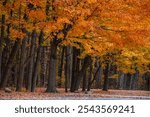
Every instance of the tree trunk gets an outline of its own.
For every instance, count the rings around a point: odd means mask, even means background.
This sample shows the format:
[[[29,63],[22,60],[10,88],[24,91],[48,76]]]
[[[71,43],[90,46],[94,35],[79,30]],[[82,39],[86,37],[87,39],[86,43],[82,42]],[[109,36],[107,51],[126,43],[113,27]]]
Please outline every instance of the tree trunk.
[[[90,64],[89,74],[88,81],[87,91],[90,91],[91,87],[92,83],[91,85],[93,74],[92,75],[93,68],[92,61]]]
[[[65,47],[62,47],[61,57],[60,60],[60,64],[58,70],[58,78],[59,76],[58,86],[61,87],[62,85],[62,75],[63,69],[64,59]]]
[[[38,68],[40,63],[41,51],[42,48],[41,48],[43,41],[43,36],[44,36],[42,31],[41,31],[39,39],[39,46],[37,52],[36,60],[33,73],[32,84],[31,91],[34,92],[36,87],[37,78],[38,74]]]
[[[85,57],[83,65],[81,69],[78,73],[77,77],[76,78],[75,90],[77,91],[79,89],[81,82],[81,81],[83,77],[83,73],[84,75],[91,62],[91,60],[90,56],[86,56],[88,57]]]
[[[3,50],[2,55],[2,70],[1,68],[2,72],[2,80],[3,78],[5,69],[7,68],[7,63],[9,59],[10,55],[11,52],[13,47],[10,43],[6,43],[6,45]],[[14,45],[14,44],[13,43],[13,45]]]
[[[47,65],[48,67],[47,62],[47,58],[46,47],[42,47],[41,60],[41,86],[45,86],[44,87],[46,86],[46,81],[47,75],[45,74],[47,74],[46,70],[47,72]]]
[[[146,82],[146,90],[149,91],[150,91],[150,73],[148,72],[144,74]]]
[[[103,89],[104,91],[108,91],[108,87],[109,79],[109,71],[110,67],[109,63],[106,63],[106,67],[104,71],[104,80]]]
[[[90,91],[92,85],[96,79],[99,72],[101,68],[101,65],[99,65],[94,75],[94,78],[91,80],[90,81],[88,85],[88,91]]]
[[[129,89],[132,90],[133,88],[134,81],[134,77],[133,74],[131,74],[130,81]]]
[[[16,40],[11,52],[10,57],[9,55],[8,63],[7,61],[6,67],[4,71],[3,78],[1,82],[0,89],[4,89],[6,87],[8,79],[9,74],[10,76],[11,68],[12,68],[14,59],[17,52],[19,48],[20,42],[22,40]]]
[[[101,84],[102,74],[102,69],[101,64],[98,60],[96,63],[96,69],[98,69],[98,71],[96,75],[96,79],[95,86],[96,84],[95,88],[97,89],[100,89],[101,88]]]
[[[137,89],[138,86],[137,81],[138,83],[139,72],[137,70],[135,74],[133,74],[133,76],[132,80],[133,80],[131,85],[133,86],[131,87],[133,90]]]
[[[54,38],[51,43],[50,54],[49,69],[49,71],[48,84],[46,92],[50,92],[54,93],[57,92],[56,87],[56,69],[57,55],[57,43],[56,45],[57,41],[56,38]]]
[[[26,58],[26,43],[27,39],[25,38],[22,42],[21,51],[20,62],[19,69],[19,73],[17,83],[16,91],[21,91],[22,89],[24,75],[25,69],[25,65],[24,65]]]
[[[124,72],[123,74],[120,70],[118,73],[118,77],[117,88],[119,89],[123,89],[124,79]]]
[[[77,73],[79,72],[79,66],[80,60],[76,57],[78,56],[80,51],[74,47],[73,48],[73,56],[72,60],[73,58],[72,63],[72,71],[71,84],[70,91],[73,92],[75,91],[75,86]]]
[[[83,76],[83,82],[82,91],[86,91],[87,85],[87,72],[86,70]]]
[[[129,73],[128,73],[126,79],[126,88],[128,91],[131,87],[131,84],[130,86],[132,77],[133,76]]]
[[[4,37],[5,25],[4,27],[5,23],[5,15],[2,15],[2,20],[1,18],[2,23],[1,28],[1,32],[0,45],[0,82],[1,84],[2,76],[2,52],[3,48],[2,50],[2,45]]]
[[[29,74],[28,72],[27,86],[27,90],[30,91],[31,91],[32,85],[31,86],[32,82],[33,71],[34,65],[34,59],[35,51],[34,53],[35,47],[35,43],[36,35],[36,31],[35,30],[32,32],[31,45],[29,58],[30,60],[29,65],[29,69],[28,67],[29,71],[28,70]]]
[[[72,75],[72,71],[71,73],[72,67],[72,63],[71,65],[72,60],[71,53],[71,48],[72,47],[68,46],[66,48],[66,59],[65,72],[65,91],[68,92],[68,87],[70,87],[70,82]]]

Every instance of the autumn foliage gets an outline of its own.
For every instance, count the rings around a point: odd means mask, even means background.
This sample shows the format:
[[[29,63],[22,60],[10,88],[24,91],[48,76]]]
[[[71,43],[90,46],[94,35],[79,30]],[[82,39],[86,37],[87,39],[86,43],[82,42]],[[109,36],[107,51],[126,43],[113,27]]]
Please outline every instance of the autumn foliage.
[[[56,92],[56,84],[54,83],[57,78],[57,67],[60,65],[53,64],[58,62],[54,61],[61,56],[60,52],[62,48],[75,48],[78,52],[75,56],[74,60],[87,61],[82,63],[78,67],[76,78],[84,76],[79,72],[85,73],[89,69],[82,70],[83,67],[88,68],[90,64],[86,65],[86,63],[90,63],[91,60],[94,63],[99,62],[104,71],[104,80],[107,73],[110,69],[106,69],[110,67],[115,68],[115,74],[119,72],[126,74],[134,74],[138,72],[140,74],[149,73],[150,67],[150,7],[149,9],[150,0],[1,0],[0,3],[1,32],[0,51],[1,61],[0,65],[1,69],[0,78],[2,88],[6,87],[13,68],[18,70],[23,68],[23,71],[17,71],[22,74],[23,79],[18,83],[21,83],[19,91],[21,90],[25,77],[25,71],[33,67],[33,71],[28,71],[32,78],[26,82],[32,81],[32,86],[28,87],[27,89],[31,91],[31,87],[33,92],[35,89],[36,83],[39,72],[42,72],[40,65],[40,56],[46,53],[42,51],[42,47],[48,48],[47,53],[49,63],[48,72],[48,85],[47,92]],[[73,82],[73,74],[76,72],[72,70],[72,76],[69,75],[65,81],[69,83],[68,81]],[[24,46],[25,49],[23,52],[27,55],[21,56],[21,55]],[[78,89],[76,84],[73,91]],[[66,87],[69,88],[71,84],[67,84]],[[27,57],[22,61],[22,56]],[[70,51],[66,49],[66,54]],[[31,64],[24,65],[27,62]],[[34,65],[30,66],[33,61]],[[68,68],[73,69],[72,67],[68,66]],[[21,76],[17,76],[18,80]],[[74,62],[72,59],[70,63]],[[71,49],[72,53],[75,52]],[[90,59],[86,58],[90,56]],[[79,82],[81,86],[81,80]]]

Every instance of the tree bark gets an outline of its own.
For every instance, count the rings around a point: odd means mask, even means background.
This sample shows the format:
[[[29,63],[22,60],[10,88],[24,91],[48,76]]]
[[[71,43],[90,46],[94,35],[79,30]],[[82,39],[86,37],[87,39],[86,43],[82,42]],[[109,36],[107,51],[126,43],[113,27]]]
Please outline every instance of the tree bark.
[[[137,81],[138,83],[139,72],[137,70],[135,74],[133,74],[133,75],[131,87],[133,90],[137,89],[138,85]]]
[[[72,75],[72,71],[71,73],[72,67],[72,62],[71,64],[72,60],[71,53],[71,48],[72,47],[68,46],[66,48],[66,59],[65,72],[65,92],[68,92],[68,88],[70,87],[70,82]]]
[[[9,74],[10,76],[11,67],[12,69],[14,59],[17,52],[19,48],[20,42],[22,40],[18,39],[20,40],[16,40],[11,52],[11,53],[9,57],[8,61],[6,65],[6,67],[4,71],[3,78],[1,82],[0,89],[4,89],[6,87],[8,79]]]
[[[86,71],[83,76],[83,85],[82,83],[83,87],[82,85],[82,91],[86,91],[87,85],[87,71]]]
[[[58,86],[61,87],[62,85],[62,75],[63,69],[64,59],[65,47],[62,47],[61,57],[60,60],[60,64],[58,70],[58,78],[59,76]]]
[[[92,82],[93,72],[92,74],[93,68],[92,61],[90,64],[90,68],[89,73],[88,82],[87,91],[90,91],[92,83],[90,82]]]
[[[101,65],[99,65],[94,75],[94,78],[89,82],[88,87],[88,91],[90,91],[92,85],[96,79],[99,72],[101,68]]]
[[[30,91],[31,91],[32,85],[32,79],[33,73],[34,63],[34,59],[35,51],[34,53],[35,49],[35,42],[36,36],[36,32],[37,31],[33,30],[31,40],[31,45],[29,59],[30,57],[29,68],[29,72],[28,70],[29,74],[28,72],[27,86],[27,90]]]
[[[83,73],[84,75],[91,62],[91,58],[92,57],[88,56],[86,57],[85,57],[83,65],[81,69],[78,73],[76,79],[75,90],[77,91],[78,90],[81,83],[82,77],[83,79]]]
[[[72,71],[71,84],[70,91],[73,92],[75,91],[75,86],[77,73],[79,72],[79,65],[80,61],[79,58],[76,57],[79,55],[79,50],[74,47],[73,48],[73,56],[72,60],[73,58],[72,63]]]
[[[131,87],[130,83],[131,84],[132,75],[129,73],[128,72],[126,79],[126,84],[125,82],[126,86],[126,88],[128,91]]]
[[[96,80],[95,84],[96,86],[95,87],[96,89],[100,89],[101,88],[101,84],[102,74],[102,69],[101,64],[98,60],[96,63],[96,69],[98,70],[96,74],[95,72],[96,76],[95,75],[96,79],[95,82]]]
[[[45,88],[46,84],[47,72],[46,73],[47,69],[47,65],[48,67],[47,62],[47,55],[46,50],[47,48],[46,47],[42,47],[41,58],[41,86],[44,86]]]
[[[57,55],[57,41],[56,37],[51,41],[50,56],[49,67],[49,71],[48,84],[46,92],[50,92],[53,93],[57,92],[56,87],[56,69]]]
[[[108,87],[109,79],[109,71],[110,67],[109,63],[106,63],[106,67],[104,71],[104,80],[103,89],[104,91],[108,91]]]
[[[0,82],[1,84],[2,76],[2,44],[4,37],[5,25],[4,27],[5,23],[5,15],[2,15],[2,20],[1,18],[2,23],[1,28],[1,32],[0,45]]]
[[[119,89],[123,89],[124,79],[124,72],[123,74],[120,70],[118,73],[118,79],[117,84],[118,82],[117,87]]]
[[[33,73],[32,83],[31,92],[34,92],[36,87],[37,78],[38,74],[38,69],[40,62],[41,52],[42,46],[41,48],[43,41],[43,37],[44,35],[42,31],[41,31],[39,39],[39,46],[37,52],[36,60]]]
[[[148,72],[144,74],[146,82],[146,90],[149,91],[150,91],[150,73]]]
[[[20,61],[19,70],[19,74],[17,80],[18,78],[17,83],[16,91],[21,91],[22,89],[24,75],[25,69],[25,65],[24,64],[26,57],[26,43],[27,39],[26,38],[22,41],[21,52]]]

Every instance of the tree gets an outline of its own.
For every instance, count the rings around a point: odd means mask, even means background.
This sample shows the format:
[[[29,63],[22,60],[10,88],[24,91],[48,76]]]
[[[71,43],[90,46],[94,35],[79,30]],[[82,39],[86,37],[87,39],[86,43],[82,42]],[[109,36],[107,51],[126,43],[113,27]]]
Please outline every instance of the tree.
[[[46,56],[48,57],[47,65],[48,77],[47,92],[57,92],[57,62],[59,54],[57,49],[63,47],[61,63],[60,68],[65,68],[65,82],[66,92],[70,86],[71,93],[78,90],[84,78],[85,81],[87,74],[86,73],[91,64],[92,61],[101,63],[101,69],[104,69],[104,89],[107,90],[110,71],[108,67],[114,66],[116,67],[116,71],[125,74],[131,74],[131,77],[136,72],[142,73],[149,72],[148,64],[150,63],[149,58],[150,47],[149,49],[149,36],[150,32],[149,19],[150,18],[149,14],[150,10],[148,6],[150,0],[125,0],[71,0],[19,0],[11,1],[3,0],[0,3],[1,32],[0,49],[0,85],[1,89],[5,88],[9,79],[13,73],[12,68],[16,69],[19,65],[19,75],[17,77],[18,81],[16,90],[20,92],[26,81],[26,87],[28,91],[35,91],[37,84],[38,75],[41,71],[40,66],[41,49],[45,46],[47,47],[47,52]],[[89,91],[97,75],[94,75],[93,79],[90,78]],[[63,59],[66,54],[66,61]],[[91,72],[91,75],[97,72]],[[134,81],[133,79],[131,85]],[[65,65],[65,67],[61,67]]]

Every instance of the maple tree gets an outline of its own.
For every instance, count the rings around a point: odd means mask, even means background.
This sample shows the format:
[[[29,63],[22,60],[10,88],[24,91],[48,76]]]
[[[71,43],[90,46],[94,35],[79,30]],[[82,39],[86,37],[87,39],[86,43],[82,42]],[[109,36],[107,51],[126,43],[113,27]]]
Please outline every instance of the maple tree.
[[[150,10],[148,6],[150,2],[149,0],[76,0],[11,0],[13,1],[5,0],[0,1],[1,29],[0,54],[0,68],[2,68],[0,75],[1,88],[5,88],[11,74],[12,69],[18,69],[19,74],[17,77],[17,91],[21,91],[23,86],[25,70],[28,69],[28,75],[26,87],[28,91],[35,91],[36,86],[40,69],[41,55],[46,56],[44,46],[47,50],[47,55],[48,59],[43,58],[43,61],[46,61],[47,67],[41,67],[44,69],[49,69],[44,71],[48,71],[48,75],[44,72],[44,78],[48,76],[48,81],[47,92],[57,92],[56,86],[57,72],[57,58],[60,54],[59,49],[64,48],[62,52],[61,69],[62,71],[63,63],[63,56],[65,52],[65,88],[67,92],[68,87],[73,92],[79,89],[82,80],[87,71],[91,68],[92,70],[92,63],[99,62],[104,70],[104,90],[108,90],[108,79],[111,66],[117,66],[117,71],[120,72],[134,74],[137,70],[142,74],[149,72],[150,57],[149,54],[150,50],[149,46],[150,36]],[[96,74],[93,79],[89,79],[89,88],[96,78]],[[3,56],[7,57],[5,62]],[[74,55],[67,56],[72,53]],[[17,54],[20,56],[17,58]],[[18,58],[19,62],[17,63]],[[24,63],[27,62],[27,65]]]

